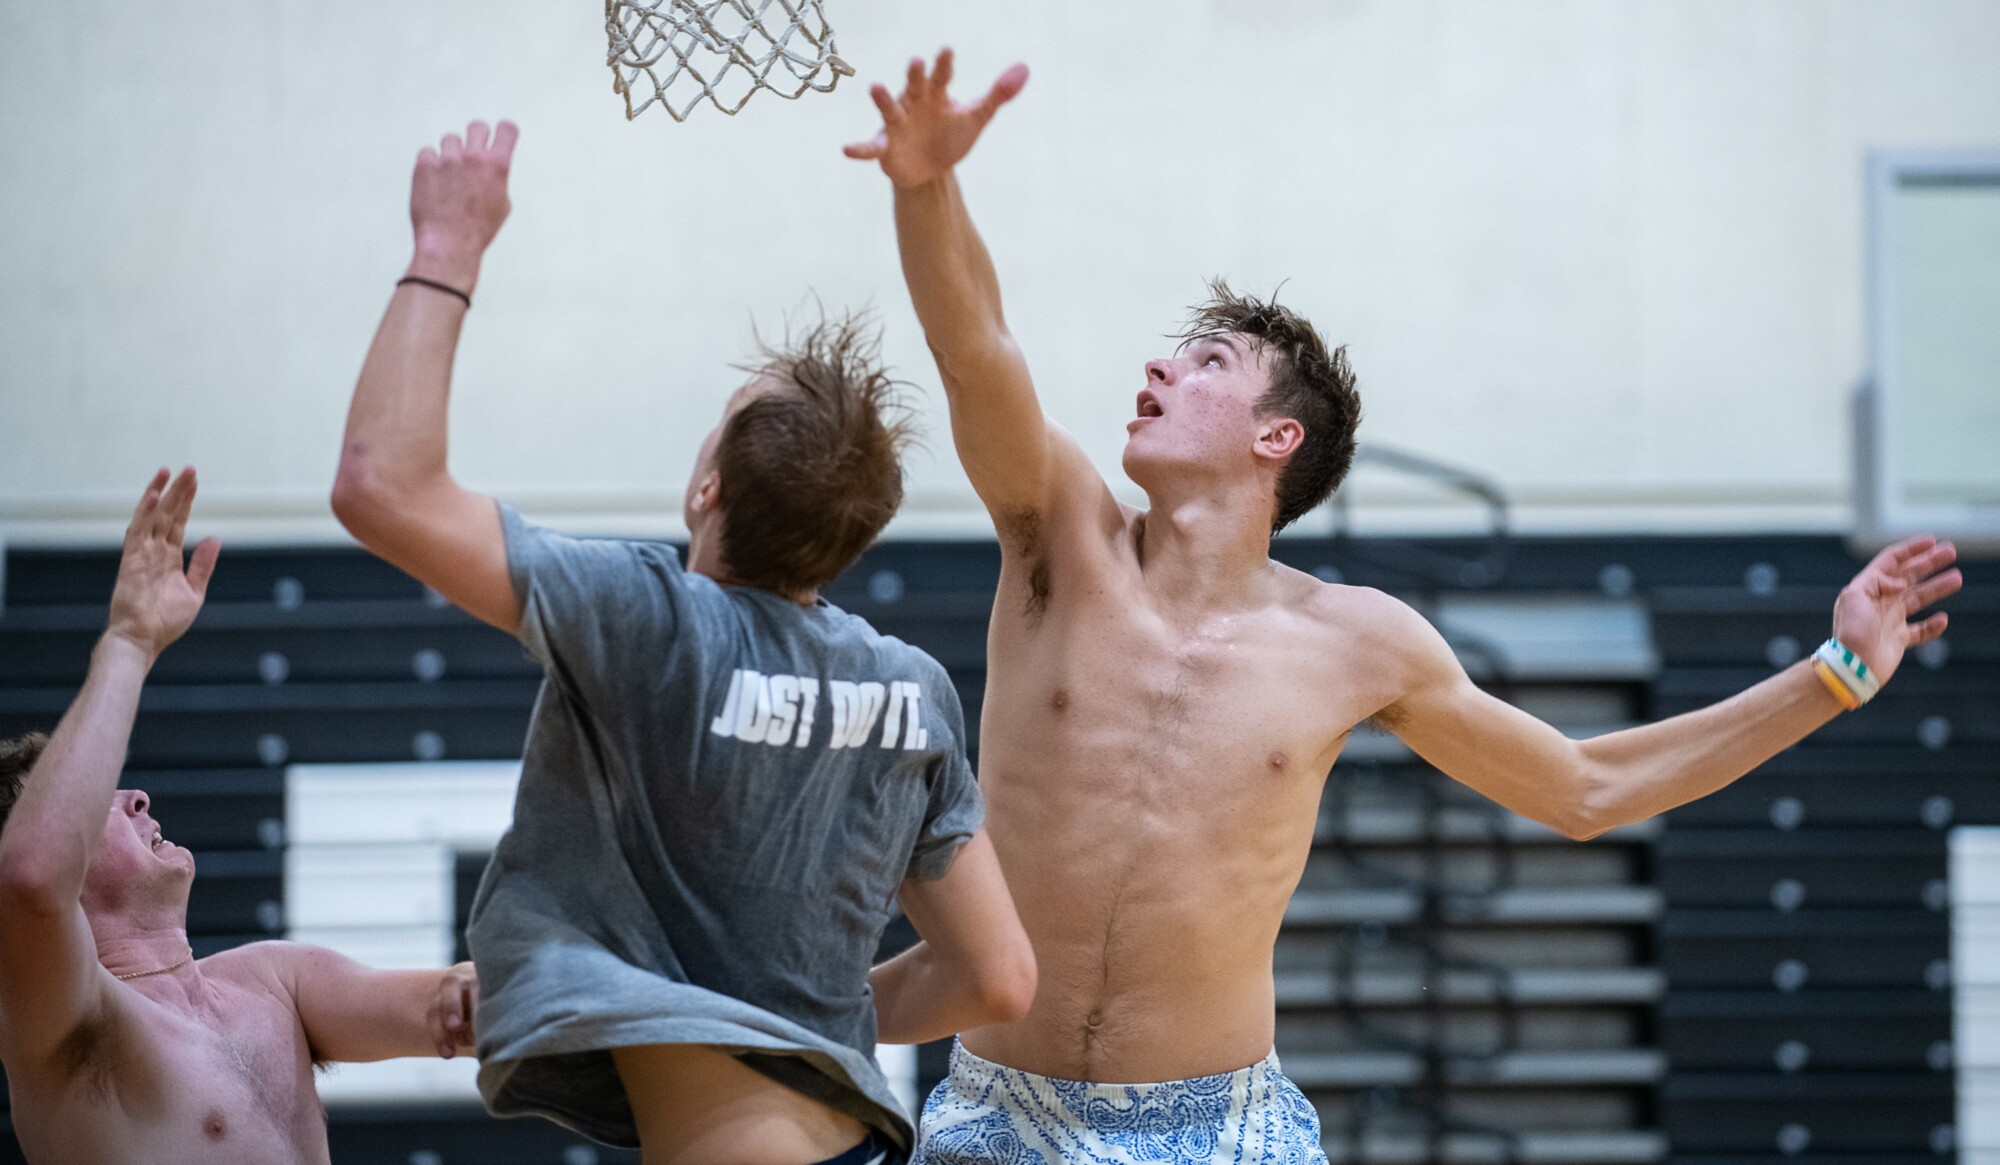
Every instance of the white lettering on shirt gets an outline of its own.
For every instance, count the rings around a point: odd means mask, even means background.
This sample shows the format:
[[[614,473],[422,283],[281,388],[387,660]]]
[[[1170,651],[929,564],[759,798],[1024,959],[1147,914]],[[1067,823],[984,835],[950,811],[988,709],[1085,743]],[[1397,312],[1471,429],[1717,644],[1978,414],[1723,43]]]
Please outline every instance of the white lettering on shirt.
[[[831,710],[828,749],[860,748],[866,744],[879,720],[884,725],[879,745],[884,749],[927,749],[929,732],[923,726],[923,686],[915,681],[822,681],[815,677],[763,674],[751,669],[734,670],[721,709],[710,723],[711,734],[756,744],[806,746],[811,742],[823,686]]]

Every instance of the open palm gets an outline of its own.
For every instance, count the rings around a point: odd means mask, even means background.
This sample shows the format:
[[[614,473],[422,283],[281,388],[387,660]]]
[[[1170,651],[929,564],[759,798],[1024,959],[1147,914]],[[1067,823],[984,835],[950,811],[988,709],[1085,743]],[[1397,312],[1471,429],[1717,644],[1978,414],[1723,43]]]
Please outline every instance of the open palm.
[[[891,96],[886,86],[876,83],[870,93],[883,118],[883,129],[872,140],[844,147],[847,157],[877,161],[897,187],[919,187],[946,175],[970,150],[998,109],[1016,96],[1027,82],[1028,67],[1019,63],[1005,71],[981,100],[970,105],[952,102],[947,90],[953,74],[953,52],[942,48],[928,73],[921,57],[910,61],[905,89],[900,98]]]
[[[1858,654],[1883,683],[1895,672],[1906,649],[1940,637],[1947,626],[1947,616],[1941,612],[1911,622],[1926,608],[1961,589],[1963,581],[1960,571],[1948,568],[1956,558],[1955,546],[1927,535],[1909,539],[1883,550],[1841,592],[1835,604],[1833,627],[1835,637]]]
[[[197,486],[194,469],[188,468],[172,480],[166,468],[158,471],[139,502],[125,537],[119,572],[111,602],[109,633],[123,638],[156,655],[184,633],[199,612],[220,546],[213,538],[202,541],[184,570],[181,545]]]

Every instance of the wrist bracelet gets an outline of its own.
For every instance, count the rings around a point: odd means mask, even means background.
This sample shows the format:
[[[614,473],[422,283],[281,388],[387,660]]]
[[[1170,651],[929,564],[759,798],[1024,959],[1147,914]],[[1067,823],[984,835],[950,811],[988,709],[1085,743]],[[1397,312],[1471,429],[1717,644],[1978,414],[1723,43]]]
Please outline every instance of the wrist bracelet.
[[[1853,711],[1861,707],[1861,702],[1840,679],[1831,666],[1815,656],[1811,661],[1814,672],[1827,689],[1846,711]]]
[[[462,301],[466,308],[470,308],[472,304],[469,294],[446,284],[410,274],[397,281],[397,287],[407,284],[415,284],[433,289],[450,295]]]
[[[1874,671],[1851,649],[1842,644],[1837,638],[1831,638],[1818,648],[1813,657],[1815,670],[1828,685],[1838,684],[1854,702],[1848,705],[1850,709],[1857,708],[1871,700],[1880,690],[1880,680]]]

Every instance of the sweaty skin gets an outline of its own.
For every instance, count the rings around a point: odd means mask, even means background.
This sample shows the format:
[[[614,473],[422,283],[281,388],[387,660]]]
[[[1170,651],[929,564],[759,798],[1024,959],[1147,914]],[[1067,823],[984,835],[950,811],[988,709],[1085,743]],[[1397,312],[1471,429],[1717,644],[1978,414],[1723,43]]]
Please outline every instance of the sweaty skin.
[[[0,836],[0,1061],[5,1063],[15,1136],[34,1165],[118,1165],[169,1162],[258,1165],[328,1162],[326,1119],[313,1079],[314,1061],[364,1061],[470,1051],[476,981],[469,963],[443,970],[375,971],[324,948],[284,942],[256,943],[193,961],[185,928],[195,857],[166,839],[144,792],[115,788],[145,678],[156,657],[195,619],[218,551],[210,539],[182,566],[182,537],[196,488],[192,469],[173,480],[161,469],[140,501],[126,539],[107,630],[95,648],[84,686],[25,778]]]
[[[1007,555],[991,626],[981,757],[990,828],[1041,967],[1041,988],[1026,1019],[966,1034],[967,1048],[989,1059],[1053,1077],[1119,1082],[1178,1079],[1239,1068],[1264,1056],[1273,1040],[1272,950],[1287,903],[1308,858],[1324,778],[1348,728],[1384,705],[1392,684],[1378,670],[1343,676],[1329,661],[1372,657],[1380,647],[1364,629],[1372,595],[1327,593],[1315,579],[1273,564],[1242,608],[1186,613],[1150,604],[1138,554],[1144,520],[1111,504],[1093,528],[1052,530],[1046,560]]]
[[[1268,558],[1278,479],[1305,437],[1301,423],[1260,405],[1275,370],[1254,336],[1205,334],[1146,364],[1123,466],[1148,497],[1147,511],[1121,505],[1075,441],[1043,415],[1025,359],[1004,321],[998,277],[963,201],[953,168],[1028,77],[1017,64],[976,104],[950,100],[951,51],[930,69],[912,60],[902,96],[872,88],[884,130],[846,154],[880,164],[892,183],[904,275],[950,401],[955,447],[995,526],[1004,559],[990,630],[980,766],[990,831],[1040,966],[1039,990],[1025,1019],[964,1032],[965,1047],[989,1060],[1048,1076],[1110,1083],[1164,1081],[1242,1069],[1271,1050],[1275,1025],[1272,955],[1283,912],[1306,863],[1326,774],[1355,725],[1374,718],[1435,767],[1514,811],[1579,840],[1653,815],[1721,788],[1837,715],[1842,707],[1803,662],[1712,708],[1578,742],[1475,687],[1436,630],[1405,604],[1374,590],[1324,584]],[[1907,648],[1943,633],[1944,615],[1909,620],[1961,586],[1950,544],[1917,537],[1884,551],[1840,594],[1833,630],[1886,681]]]

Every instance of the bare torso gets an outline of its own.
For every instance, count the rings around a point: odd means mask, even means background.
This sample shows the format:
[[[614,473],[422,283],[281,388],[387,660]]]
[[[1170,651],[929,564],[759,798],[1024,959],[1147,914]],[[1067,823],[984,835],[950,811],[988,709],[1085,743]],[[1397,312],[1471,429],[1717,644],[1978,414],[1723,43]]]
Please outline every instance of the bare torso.
[[[269,963],[253,948],[215,955],[169,975],[123,983],[103,1016],[74,1030],[50,1065],[8,1065],[14,1130],[28,1159],[42,1165],[198,1162],[211,1165],[329,1162],[325,1115],[317,1096],[308,1042],[293,1002]]]
[[[991,625],[981,764],[992,836],[1038,958],[1040,983],[1035,1005],[1021,1022],[968,1032],[966,1046],[980,1056],[1049,1076],[1107,1082],[1170,1080],[1242,1068],[1270,1051],[1274,1029],[1272,952],[1282,917],[1309,854],[1324,777],[1351,727],[1391,702],[1396,669],[1367,666],[1378,647],[1367,628],[1377,592],[1330,586],[1274,563],[1250,606],[1190,613],[1156,600],[1139,565],[1142,517],[1127,509],[1123,529],[1058,533],[1040,559],[1009,552]]]

